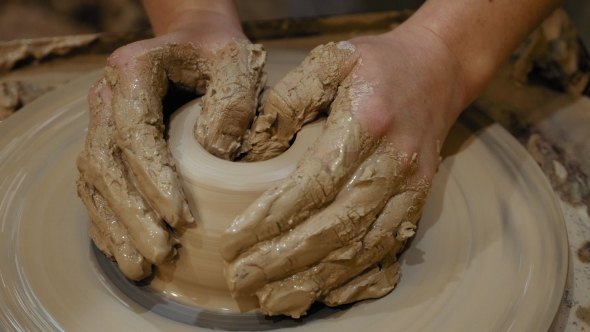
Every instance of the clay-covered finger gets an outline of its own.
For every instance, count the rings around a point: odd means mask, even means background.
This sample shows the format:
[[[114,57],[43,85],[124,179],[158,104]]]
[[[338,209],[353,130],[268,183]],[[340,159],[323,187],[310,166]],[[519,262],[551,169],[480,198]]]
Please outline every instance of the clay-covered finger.
[[[354,56],[355,46],[347,41],[317,46],[303,62],[303,63],[283,78],[270,92],[263,106],[260,114],[253,125],[252,130],[246,141],[245,146],[249,150],[243,159],[247,161],[267,160],[280,154],[288,148],[294,134],[299,131],[304,124],[315,119],[319,111],[327,108],[334,98],[339,85],[350,72],[356,63],[358,57]]]
[[[350,84],[348,79],[339,89],[338,97],[332,102],[331,111],[322,134],[298,164],[294,172],[278,186],[270,189],[238,216],[230,228],[222,235],[220,252],[225,261],[231,261],[239,254],[258,242],[275,237],[293,228],[319,211],[325,206],[331,203],[344,186],[346,180],[357,168],[376,148],[379,142],[364,132],[360,125],[351,118],[350,108],[351,104],[349,96]]]
[[[116,217],[124,226],[134,247],[151,263],[160,264],[168,260],[176,254],[173,245],[176,241],[171,238],[162,221],[133,185],[133,176],[128,170],[121,156],[121,152],[115,139],[117,135],[112,117],[110,106],[110,90],[105,88],[105,83],[102,79],[89,93],[90,119],[85,145],[85,150],[78,156],[77,165],[82,179],[97,190],[105,200]]]
[[[129,167],[133,173],[137,186],[160,216],[175,228],[194,221],[176,173],[176,168],[163,135],[164,127],[161,101],[168,91],[169,80],[173,80],[183,87],[196,89],[196,85],[202,77],[203,69],[206,65],[191,45],[170,44],[163,47],[147,50],[136,50],[140,55],[135,56],[121,68],[115,66],[106,68],[105,76],[113,92],[112,101],[113,119],[116,130],[114,135]],[[131,46],[139,47],[142,43]]]
[[[387,144],[383,144],[375,153],[363,162],[335,200],[321,211],[290,231],[269,241],[254,246],[228,265],[226,269],[226,278],[231,291],[237,294],[250,294],[267,283],[295,273],[321,260],[353,256],[359,248],[351,245],[363,237],[387,202],[389,197],[403,186],[405,174],[401,171],[397,152]]]
[[[392,250],[384,257],[382,261],[374,265],[341,286],[331,291],[320,300],[328,306],[337,306],[362,300],[379,298],[389,293],[396,285],[401,275],[401,270],[395,254]]]
[[[208,81],[206,93],[203,97],[203,109],[195,127],[195,137],[206,150],[217,157],[228,160],[233,160],[237,154],[247,130],[250,126],[256,111],[259,94],[265,83],[265,78],[262,71],[266,57],[266,53],[259,44],[252,44],[245,40],[238,40],[230,43],[215,52],[209,64],[207,73]]]
[[[79,177],[76,182],[78,194],[87,208],[92,224],[89,232],[91,237],[98,248],[108,257],[117,261],[119,268],[127,278],[134,280],[139,280],[144,278],[151,274],[151,265],[135,248],[130,239],[127,231],[123,225],[119,222],[105,200],[94,188]]]
[[[380,261],[367,269],[357,276],[334,289],[331,289],[325,285],[320,300],[330,306],[340,305],[371,298],[378,298],[383,296],[393,289],[399,280],[401,272],[395,255],[404,247],[406,240],[414,235],[417,221],[420,216],[430,185],[424,180],[418,179],[414,181],[407,181],[402,192],[395,195],[389,200],[363,239],[362,244],[365,248],[379,247],[387,237],[395,239],[395,243]]]
[[[410,190],[397,194],[389,200],[364,237],[350,244],[339,253],[334,253],[312,267],[281,280],[269,283],[257,291],[262,310],[267,314],[274,315],[283,314],[297,317],[304,314],[311,304],[318,299],[331,304],[341,304],[363,299],[367,292],[360,291],[355,294],[360,297],[355,297],[348,286],[358,283],[364,283],[370,287],[370,279],[379,281],[376,277],[385,277],[390,279],[380,281],[381,285],[387,288],[387,284],[395,281],[395,263],[391,261],[384,261],[387,257],[394,258],[396,253],[403,248],[406,240],[414,234],[415,223],[420,213],[426,193],[421,186],[419,191]],[[379,271],[370,272],[380,262],[384,262],[389,270],[380,275]],[[336,298],[341,294],[343,298]]]

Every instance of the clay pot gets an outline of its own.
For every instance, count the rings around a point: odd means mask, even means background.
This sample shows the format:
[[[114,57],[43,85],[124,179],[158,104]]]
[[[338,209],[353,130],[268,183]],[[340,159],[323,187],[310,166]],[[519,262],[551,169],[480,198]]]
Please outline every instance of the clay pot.
[[[195,100],[182,107],[172,116],[169,134],[169,145],[177,166],[190,207],[196,221],[196,226],[183,231],[180,237],[181,247],[176,261],[158,267],[150,287],[173,300],[203,309],[243,312],[251,310],[258,306],[256,298],[231,299],[223,273],[224,263],[219,253],[220,236],[232,223],[239,214],[266,190],[278,184],[292,172],[306,150],[320,135],[324,121],[315,122],[304,127],[297,136],[292,147],[280,156],[267,161],[250,163],[225,161],[210,154],[194,139],[193,128],[201,109],[200,100]]]

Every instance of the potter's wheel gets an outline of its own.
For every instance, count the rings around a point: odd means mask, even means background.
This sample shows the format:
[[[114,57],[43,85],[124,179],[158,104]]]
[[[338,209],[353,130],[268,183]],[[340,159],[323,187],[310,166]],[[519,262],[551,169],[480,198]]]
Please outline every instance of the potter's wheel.
[[[562,216],[549,185],[535,163],[512,137],[498,125],[490,123],[475,112],[469,111],[453,129],[443,151],[446,158],[440,166],[415,238],[401,257],[402,278],[395,290],[382,299],[360,303],[341,310],[325,311],[299,322],[286,321],[298,331],[473,331],[538,331],[547,330],[553,319],[563,291],[567,269],[567,238]],[[0,126],[0,318],[0,326],[7,330],[80,331],[197,331],[201,328],[167,319],[154,312],[156,306],[167,306],[163,299],[148,309],[133,300],[116,286],[116,277],[107,275],[108,267],[101,267],[87,234],[89,223],[85,208],[75,194],[75,159],[82,147],[88,119],[85,96],[89,87],[101,74],[93,73],[67,85],[30,104]],[[276,74],[298,64],[304,55],[271,50],[268,62],[277,66]],[[266,319],[260,327],[254,319],[238,328],[255,330],[268,326],[280,328],[284,323]],[[187,323],[203,325],[204,314]]]

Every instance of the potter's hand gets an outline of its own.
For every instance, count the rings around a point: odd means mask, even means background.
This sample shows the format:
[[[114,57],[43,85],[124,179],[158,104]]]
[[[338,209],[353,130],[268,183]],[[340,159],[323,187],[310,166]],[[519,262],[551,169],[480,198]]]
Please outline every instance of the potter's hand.
[[[393,288],[399,277],[399,267],[395,255],[412,235],[439,160],[440,146],[460,110],[461,89],[454,60],[434,37],[391,33],[386,35],[356,38],[349,42],[331,43],[314,49],[305,61],[282,80],[268,96],[262,113],[254,125],[250,154],[273,156],[285,150],[294,133],[306,122],[314,118],[321,109],[329,107],[329,116],[322,135],[297,166],[296,170],[280,186],[270,189],[238,217],[222,238],[221,254],[227,262],[226,275],[230,289],[234,295],[257,295],[265,314],[282,314],[299,317],[316,299],[332,305],[383,296]],[[431,39],[433,44],[432,49],[424,49]]]
[[[153,39],[133,43],[118,50],[109,58],[104,77],[94,86],[89,95],[90,121],[85,148],[77,160],[79,172],[78,191],[88,210],[92,221],[91,236],[98,247],[108,256],[116,260],[126,277],[137,280],[151,274],[151,265],[165,262],[175,255],[174,241],[164,221],[175,230],[193,221],[173,161],[163,134],[164,128],[161,102],[169,87],[169,82],[185,90],[202,93],[207,88],[203,101],[203,111],[195,128],[195,136],[208,151],[222,158],[231,159],[240,145],[242,137],[254,115],[265,54],[259,45],[254,45],[245,39],[238,24],[227,24],[208,11],[202,19],[191,18],[193,24],[176,24],[182,28]]]

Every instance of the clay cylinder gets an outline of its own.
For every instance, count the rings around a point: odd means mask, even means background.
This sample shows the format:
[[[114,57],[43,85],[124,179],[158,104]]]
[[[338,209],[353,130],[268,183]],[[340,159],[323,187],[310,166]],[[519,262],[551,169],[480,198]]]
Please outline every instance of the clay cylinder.
[[[223,273],[224,263],[219,253],[219,240],[221,235],[232,223],[239,214],[267,189],[278,184],[292,172],[308,147],[319,137],[323,124],[323,120],[305,126],[297,136],[292,147],[280,156],[266,161],[249,163],[225,161],[210,154],[196,141],[193,134],[194,126],[202,108],[198,99],[182,107],[172,116],[169,133],[169,146],[176,163],[177,169],[191,210],[196,221],[196,226],[187,229],[178,235],[181,243],[178,257],[175,261],[158,267],[150,286],[155,291],[162,292],[166,297],[185,304],[211,310],[224,310],[238,312],[249,311],[257,306],[256,298],[232,299],[229,293]]]

